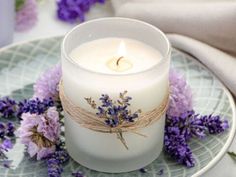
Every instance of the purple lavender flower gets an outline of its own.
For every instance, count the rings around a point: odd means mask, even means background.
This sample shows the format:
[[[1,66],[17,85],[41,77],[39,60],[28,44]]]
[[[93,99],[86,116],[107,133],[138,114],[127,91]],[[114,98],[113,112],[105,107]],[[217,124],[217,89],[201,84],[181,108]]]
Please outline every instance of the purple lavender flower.
[[[179,129],[181,135],[185,135],[184,136],[187,142],[190,138],[195,137],[202,138],[206,136],[206,132],[207,128],[203,125],[201,120],[198,114],[194,114],[196,113],[193,111],[187,111],[180,116],[178,117],[171,117],[167,116],[166,121],[167,124],[169,128],[173,127],[174,128],[178,128],[178,131]]]
[[[167,153],[169,155],[173,158],[179,163],[186,165],[188,167],[194,166],[194,159],[190,148],[187,144],[190,139],[195,137],[200,138],[205,137],[207,133],[214,134],[220,133],[226,130],[229,126],[227,120],[223,120],[218,116],[211,116],[213,115],[205,116],[201,116],[193,111],[188,111],[178,116],[167,116],[166,119],[165,131],[164,142],[164,149]]]
[[[69,160],[69,156],[67,152],[64,150],[59,150],[61,151],[56,151],[47,158],[48,172],[48,176],[51,177],[60,177],[60,176],[63,171],[63,167],[62,165]]]
[[[12,122],[8,122],[6,123],[0,122],[0,154],[0,165],[7,168],[10,167],[11,160],[10,162],[5,154],[7,151],[13,148],[13,145],[10,139],[9,138],[13,136],[14,136],[15,127],[13,123]]]
[[[10,139],[4,139],[2,143],[0,145],[0,158],[1,164],[0,162],[1,166],[2,166],[6,168],[9,168],[11,163],[11,160],[10,162],[5,154],[5,152],[6,152],[13,148],[13,145]]]
[[[2,143],[0,145],[0,164],[4,167],[9,168],[10,166],[11,160],[10,162],[5,154],[5,152],[6,152],[13,148],[13,145],[10,139],[4,139]]]
[[[217,116],[209,115],[210,116],[204,115],[206,116],[201,116],[200,120],[201,120],[203,126],[204,126],[209,130],[207,131],[211,134],[217,134],[223,132],[230,127],[229,126],[229,125],[227,120],[221,120],[221,118],[218,114]]]
[[[60,81],[62,73],[61,72],[61,66],[62,65],[58,64],[57,65],[48,70],[41,75],[41,76],[36,82],[34,86],[34,98],[36,97],[40,99],[40,100],[47,99],[51,97],[54,101],[58,101],[59,99],[59,89],[58,85]]]
[[[0,122],[0,137],[1,139],[5,139],[8,135],[8,137],[13,137],[14,135],[15,127],[13,123],[14,122],[8,122],[6,123]]]
[[[192,104],[192,97],[191,88],[187,85],[186,81],[183,76],[180,75],[180,74],[173,70],[172,71],[171,69],[169,78],[170,82],[170,97],[169,106],[167,111],[167,115],[170,116],[179,116],[183,113],[184,113],[193,109]]]
[[[15,124],[14,126],[13,122],[7,122],[6,125],[6,135],[9,137],[13,137],[14,136],[15,128]]]
[[[5,139],[1,145],[0,146],[0,150],[8,151],[8,150],[13,148],[13,145],[10,139]]]
[[[60,177],[62,172],[63,172],[63,169],[58,160],[53,158],[49,158],[47,161],[48,173],[48,177]]]
[[[21,102],[18,103],[18,108],[17,113],[16,113],[18,117],[20,117],[22,113],[26,113],[37,114],[39,115],[45,112],[49,107],[53,107],[54,105],[54,101],[49,97],[50,98],[45,98],[41,100],[38,98],[31,99],[29,100],[25,100]]]
[[[38,18],[37,15],[37,4],[36,0],[25,0],[23,5],[18,9],[17,8],[16,17],[16,24],[15,29],[18,31],[24,31],[29,29],[33,27],[36,23]]]
[[[186,141],[185,136],[181,134],[181,132],[178,127],[170,127],[166,126],[165,130],[164,143],[164,148],[165,152],[179,163],[186,165],[188,167],[193,167],[194,165],[194,159],[191,150]]]
[[[75,173],[74,171],[71,175],[74,177],[85,177],[81,171],[76,171]]]
[[[110,126],[111,127],[115,127],[122,124],[124,121],[127,122],[134,122],[138,117],[141,112],[141,110],[137,110],[136,112],[132,113],[131,114],[131,110],[128,109],[130,105],[130,103],[129,103],[132,98],[126,95],[127,93],[127,91],[122,92],[124,93],[120,93],[119,98],[116,102],[111,99],[108,94],[102,94],[100,98],[99,99],[101,102],[101,106],[97,106],[94,100],[91,99],[93,98],[85,98],[85,99],[90,106],[94,109],[97,109],[98,112],[96,114],[99,118],[103,118],[106,125]]]
[[[55,151],[56,144],[59,140],[60,130],[59,115],[56,109],[56,107],[51,107],[43,114],[38,115],[38,114],[23,113],[22,115],[22,119],[20,127],[17,132],[18,137],[22,140],[20,141],[27,146],[28,153],[29,153],[31,157],[35,156],[36,155],[37,156],[37,160],[39,160],[47,156]]]
[[[5,118],[9,118],[14,116],[17,104],[16,101],[7,97],[3,97],[5,98],[0,99],[0,116],[4,117]]]
[[[106,94],[102,94],[100,98],[98,99],[101,100],[102,104],[102,107],[107,107],[112,106],[112,101],[108,95]]]
[[[54,101],[49,97],[50,98],[40,100],[39,98],[36,98],[28,100],[17,102],[14,100],[7,97],[0,99],[0,116],[4,117],[5,118],[9,118],[16,117],[20,118],[22,113],[26,113],[30,112],[32,114],[36,113],[37,114],[41,114],[50,107],[54,106]],[[0,126],[0,133],[1,131],[1,124]]]
[[[6,128],[4,123],[0,122],[0,137],[2,140],[5,136],[6,132]]]
[[[58,8],[57,11],[57,15],[60,20],[72,23],[77,22],[79,19],[82,23],[85,19],[84,14],[89,11],[91,6],[95,4],[96,2],[103,3],[106,1],[104,0],[57,0],[57,4]]]

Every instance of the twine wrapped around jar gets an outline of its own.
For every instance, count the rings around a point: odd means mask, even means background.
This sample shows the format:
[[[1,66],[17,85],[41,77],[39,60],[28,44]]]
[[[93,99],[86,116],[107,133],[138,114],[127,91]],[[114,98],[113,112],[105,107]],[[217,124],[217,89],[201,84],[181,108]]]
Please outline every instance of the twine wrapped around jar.
[[[124,122],[115,127],[111,127],[105,124],[105,119],[99,117],[94,113],[88,111],[76,105],[66,96],[64,92],[63,84],[61,81],[59,85],[61,104],[62,102],[63,109],[66,113],[70,115],[71,118],[83,127],[95,131],[105,133],[116,133],[118,137],[126,147],[128,149],[122,135],[123,132],[131,132],[142,136],[146,136],[142,134],[141,134],[136,130],[143,128],[144,128],[152,124],[160,119],[162,115],[166,112],[168,106],[169,94],[170,93],[166,94],[163,100],[160,105],[156,108],[150,111],[143,113],[133,122]]]

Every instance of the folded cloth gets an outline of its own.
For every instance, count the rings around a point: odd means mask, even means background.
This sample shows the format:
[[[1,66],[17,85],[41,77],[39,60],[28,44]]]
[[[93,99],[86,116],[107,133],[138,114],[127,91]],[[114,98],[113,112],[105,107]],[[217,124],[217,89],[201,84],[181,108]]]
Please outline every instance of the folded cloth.
[[[142,20],[150,23],[156,26],[166,33],[175,33],[187,36],[201,41],[223,50],[229,53],[236,55],[236,1],[221,1],[213,2],[216,0],[205,2],[199,2],[197,0],[190,2],[179,2],[179,0],[173,1],[171,3],[167,0],[167,3],[160,0],[113,0],[112,2],[115,12],[116,16],[130,17]]]
[[[174,34],[169,34],[168,37],[173,46],[179,49],[189,53],[196,58],[202,63],[208,67],[229,89],[236,97],[236,58],[208,45],[188,37]]]
[[[212,72],[216,74],[221,81],[229,88],[232,93],[236,96],[236,58],[232,56],[236,54],[236,1],[218,2],[193,2],[191,3],[187,2],[175,3],[163,2],[160,0],[113,0],[112,3],[116,16],[128,17],[146,21],[158,27],[166,33],[175,33],[173,34],[167,34],[173,46],[192,55],[209,68]],[[218,49],[225,51],[224,53]]]

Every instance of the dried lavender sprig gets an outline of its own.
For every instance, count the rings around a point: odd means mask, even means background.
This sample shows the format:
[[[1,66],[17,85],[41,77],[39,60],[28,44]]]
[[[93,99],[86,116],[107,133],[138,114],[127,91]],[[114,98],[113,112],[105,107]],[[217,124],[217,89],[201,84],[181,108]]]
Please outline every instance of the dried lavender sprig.
[[[49,158],[47,161],[48,173],[48,177],[60,177],[62,172],[63,172],[63,167],[62,169],[61,165],[57,159],[53,158]]]
[[[194,159],[190,148],[187,143],[185,138],[184,135],[182,135],[178,127],[167,127],[165,128],[164,145],[164,149],[167,154],[178,162],[178,163],[186,165],[188,167],[193,167],[195,163],[194,164]]]
[[[7,137],[13,137],[14,135],[14,133],[15,129],[16,129],[14,124],[12,123],[14,122],[10,122],[10,121],[6,123],[0,122],[0,137],[1,139],[5,139]]]
[[[223,132],[227,129],[229,128],[229,124],[227,120],[222,120],[220,116],[218,115],[214,116],[211,114],[209,115],[201,116],[200,120],[201,120],[203,126],[204,126],[209,130],[207,131],[211,134],[217,134]]]
[[[12,144],[11,140],[6,138],[7,139],[4,139],[0,145],[0,157],[1,165],[7,168],[10,166],[11,161],[8,161],[8,159],[6,155],[5,156],[5,152],[7,152],[11,149],[13,148],[13,144]]]
[[[101,102],[101,106],[97,106],[97,105],[94,100],[91,99],[93,98],[85,98],[85,99],[90,106],[94,109],[97,109],[97,113],[96,113],[98,117],[105,119],[105,124],[111,127],[116,127],[124,122],[124,121],[129,122],[134,122],[137,117],[138,119],[138,114],[141,113],[141,110],[137,110],[136,112],[132,113],[131,110],[128,109],[130,105],[130,101],[132,98],[126,95],[127,93],[127,91],[123,91],[125,92],[120,93],[119,98],[118,100],[114,101],[106,94],[102,94],[100,98],[99,99]]]
[[[5,98],[0,99],[0,116],[4,117],[5,118],[9,118],[16,117],[20,118],[23,112],[24,113],[38,114],[38,115],[43,113],[50,107],[54,106],[55,102],[51,99],[53,98],[49,98],[41,100],[38,98],[31,99],[18,102],[13,99],[7,97],[3,97]]]
[[[54,102],[52,98],[49,98],[41,100],[38,98],[34,98],[36,99],[25,100],[21,102],[18,103],[18,107],[17,116],[20,117],[22,113],[28,113],[35,114],[39,115],[45,112],[49,107],[53,107],[54,106]]]
[[[63,166],[61,166],[69,160],[69,156],[67,152],[64,150],[59,150],[57,151],[56,151],[52,154],[46,159],[48,168],[48,176],[51,177],[60,177],[62,172],[63,172]]]
[[[15,113],[17,109],[17,102],[14,100],[8,97],[4,97],[0,99],[0,116],[4,117],[5,118],[10,118],[15,116]]]
[[[79,171],[73,172],[70,174],[74,177],[85,177],[82,172],[78,170]]]
[[[222,120],[220,116],[215,116],[211,115],[205,116],[201,116],[193,111],[188,111],[179,116],[167,116],[166,121],[165,131],[164,144],[164,150],[179,163],[186,165],[188,167],[194,166],[194,159],[190,148],[187,143],[190,139],[194,137],[201,138],[206,137],[207,133],[214,134],[220,133],[225,131],[229,126],[227,120]]]

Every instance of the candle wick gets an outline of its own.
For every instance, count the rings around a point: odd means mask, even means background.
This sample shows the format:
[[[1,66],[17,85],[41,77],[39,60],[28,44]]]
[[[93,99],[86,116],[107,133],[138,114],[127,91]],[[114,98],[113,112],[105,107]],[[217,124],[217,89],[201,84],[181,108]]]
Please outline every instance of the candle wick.
[[[122,56],[118,58],[116,62],[117,67],[118,66],[121,59],[125,57]]]

